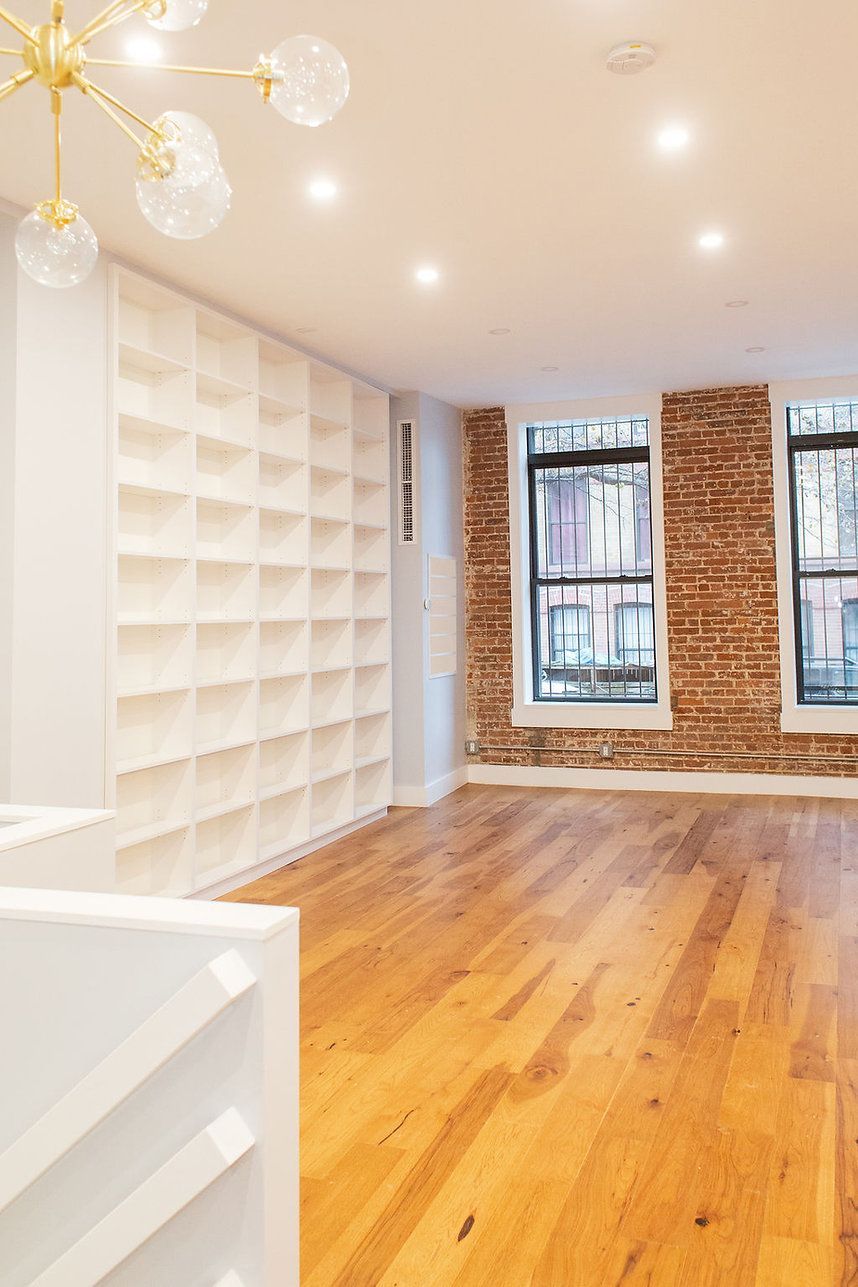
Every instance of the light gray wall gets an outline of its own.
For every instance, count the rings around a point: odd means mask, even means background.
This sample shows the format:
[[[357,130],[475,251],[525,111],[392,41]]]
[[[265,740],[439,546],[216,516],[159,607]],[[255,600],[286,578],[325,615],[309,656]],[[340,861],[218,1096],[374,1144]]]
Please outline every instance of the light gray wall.
[[[410,393],[391,400],[392,606],[394,721],[394,797],[398,803],[419,803],[465,765],[465,663],[461,412],[423,393]],[[455,557],[459,576],[459,623],[457,675],[428,679],[428,615],[423,604],[428,591],[427,561],[430,555]],[[417,424],[414,545],[400,546],[398,538],[398,492],[397,421],[410,418]]]
[[[13,606],[15,427],[17,331],[17,270],[14,255],[15,220],[0,213],[0,801],[10,799],[11,781],[12,610]]]
[[[465,767],[465,673],[463,489],[461,411],[428,395],[420,394],[420,488],[422,503],[423,578],[426,582],[427,559],[431,555],[456,558],[458,577],[458,662],[456,675],[424,680],[424,715],[425,785],[429,787]],[[424,676],[428,676],[428,667],[424,666]]]
[[[399,544],[397,422],[406,419],[419,420],[419,394],[412,393],[391,399],[391,501],[392,587],[393,729],[394,793],[406,800],[411,793],[422,791],[425,780],[424,726],[422,694],[424,669],[423,616],[423,557],[420,537],[421,509],[418,495],[415,517],[415,542],[412,546]]]

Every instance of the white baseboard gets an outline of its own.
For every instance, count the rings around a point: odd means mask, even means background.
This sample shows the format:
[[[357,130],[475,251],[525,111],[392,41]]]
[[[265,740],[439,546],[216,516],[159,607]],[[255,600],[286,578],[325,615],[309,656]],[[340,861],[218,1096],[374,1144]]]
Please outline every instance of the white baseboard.
[[[312,853],[386,816],[388,811],[386,806],[348,823],[333,831],[313,839],[305,844],[253,866],[190,895],[191,899],[208,901],[233,892],[267,875],[271,874]]]
[[[479,764],[468,767],[468,781],[473,784],[575,789],[797,796],[854,799],[858,798],[858,776],[849,778],[752,773],[601,769]]]
[[[394,805],[401,807],[428,807],[469,782],[469,771],[467,765],[461,767],[425,786],[394,785]]]

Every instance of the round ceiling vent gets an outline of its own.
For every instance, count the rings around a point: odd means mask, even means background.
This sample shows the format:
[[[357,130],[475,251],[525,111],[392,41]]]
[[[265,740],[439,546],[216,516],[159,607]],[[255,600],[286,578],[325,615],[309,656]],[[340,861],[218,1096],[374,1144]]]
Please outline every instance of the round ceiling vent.
[[[655,49],[647,43],[636,41],[621,44],[612,49],[607,58],[607,69],[614,74],[623,75],[634,75],[647,69],[654,63],[656,56]]]

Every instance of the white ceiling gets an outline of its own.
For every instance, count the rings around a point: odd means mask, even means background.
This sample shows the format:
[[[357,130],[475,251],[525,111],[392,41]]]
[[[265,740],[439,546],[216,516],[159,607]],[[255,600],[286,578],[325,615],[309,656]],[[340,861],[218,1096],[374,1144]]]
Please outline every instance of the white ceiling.
[[[82,99],[66,107],[67,189],[109,248],[395,389],[418,388],[460,405],[682,388],[792,376],[844,373],[858,369],[858,166],[858,94],[854,74],[858,11],[853,0],[723,0],[706,5],[689,0],[341,0],[211,0],[207,18],[194,32],[159,37],[170,60],[242,66],[292,33],[311,32],[334,41],[351,65],[352,96],[338,119],[317,131],[293,127],[259,103],[252,86],[141,71],[102,71],[102,83],[152,117],[166,107],[196,111],[214,127],[234,190],[233,211],[218,233],[196,243],[171,242],[152,231],[133,199],[133,147]],[[0,194],[27,206],[50,192],[50,120],[46,93],[32,86],[1,106]],[[640,77],[612,77],[603,66],[608,48],[630,37],[653,42],[659,61]],[[660,126],[687,123],[694,136],[684,155],[664,157],[653,143]],[[343,191],[334,206],[321,208],[306,199],[304,184],[318,172],[335,176]],[[92,48],[94,56],[121,56],[129,34],[150,29],[136,18]],[[714,225],[728,234],[723,251],[705,255],[696,245],[697,234]],[[412,271],[425,261],[439,265],[443,280],[433,289],[416,286]],[[9,0],[29,21],[44,21],[50,0]],[[68,0],[69,25],[81,25],[98,5]],[[736,297],[750,301],[745,309],[724,308]]]

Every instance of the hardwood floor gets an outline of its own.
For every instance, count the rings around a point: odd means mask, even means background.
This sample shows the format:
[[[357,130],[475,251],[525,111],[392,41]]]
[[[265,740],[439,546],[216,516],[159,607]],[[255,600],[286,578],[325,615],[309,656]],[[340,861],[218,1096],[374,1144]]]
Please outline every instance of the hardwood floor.
[[[858,1282],[858,801],[512,790],[469,786],[428,811],[394,810],[388,819],[237,893],[233,899],[298,905],[302,914],[303,1141],[302,1282],[306,1287],[427,1287],[436,1284],[472,1287],[591,1287],[635,1283],[669,1287],[811,1287]]]

